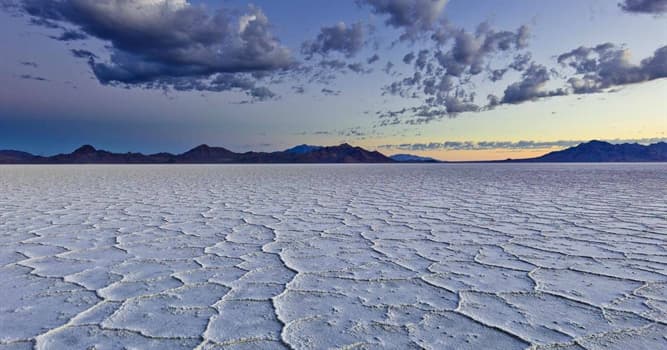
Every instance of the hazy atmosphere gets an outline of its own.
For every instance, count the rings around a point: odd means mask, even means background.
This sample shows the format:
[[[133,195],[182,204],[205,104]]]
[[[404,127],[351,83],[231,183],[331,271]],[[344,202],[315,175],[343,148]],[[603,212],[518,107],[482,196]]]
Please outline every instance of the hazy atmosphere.
[[[0,149],[17,149],[43,155],[70,151],[84,143],[117,152],[182,152],[203,142],[237,151],[277,151],[299,144],[333,145],[346,142],[387,154],[410,153],[450,160],[502,159],[534,156],[594,139],[621,142],[651,143],[667,139],[667,2],[663,0],[587,1],[378,0],[202,1],[173,0],[83,1],[0,0],[0,40],[4,49],[0,61]]]

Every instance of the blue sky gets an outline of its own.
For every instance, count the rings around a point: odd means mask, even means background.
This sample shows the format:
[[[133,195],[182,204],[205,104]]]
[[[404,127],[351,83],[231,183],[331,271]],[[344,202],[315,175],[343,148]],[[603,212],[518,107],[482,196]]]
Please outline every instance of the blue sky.
[[[0,37],[4,50],[0,66],[0,149],[20,149],[42,154],[70,151],[84,142],[115,151],[182,151],[203,142],[239,151],[283,149],[299,143],[332,144],[348,142],[387,153],[406,151],[448,159],[497,159],[538,154],[576,141],[592,139],[653,141],[667,138],[667,67],[667,55],[657,51],[667,45],[667,3],[663,0],[594,1],[453,0],[265,1],[230,1],[140,0],[68,1],[2,0],[4,11],[0,11]],[[479,147],[456,149],[441,146],[446,142],[491,143],[499,148]],[[424,67],[417,66],[419,51],[424,52]],[[195,25],[177,27],[198,15]],[[519,54],[527,58],[523,65],[514,64]],[[521,140],[543,142],[528,147]],[[138,6],[139,12],[121,6]],[[492,72],[503,78],[492,81]],[[403,58],[413,52],[413,60]],[[77,35],[60,37],[66,32]]]

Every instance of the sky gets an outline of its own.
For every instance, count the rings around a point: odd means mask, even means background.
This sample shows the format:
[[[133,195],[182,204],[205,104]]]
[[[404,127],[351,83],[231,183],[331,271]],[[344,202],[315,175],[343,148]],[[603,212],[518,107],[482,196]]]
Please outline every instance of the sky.
[[[667,0],[305,0],[211,1],[177,0],[0,0],[0,149],[17,149],[43,155],[68,152],[85,143],[116,152],[138,151],[146,153],[165,151],[179,153],[203,143],[240,151],[276,151],[300,144],[334,145],[345,142],[389,154],[408,153],[448,160],[483,160],[530,157],[591,140],[650,143],[667,139]]]

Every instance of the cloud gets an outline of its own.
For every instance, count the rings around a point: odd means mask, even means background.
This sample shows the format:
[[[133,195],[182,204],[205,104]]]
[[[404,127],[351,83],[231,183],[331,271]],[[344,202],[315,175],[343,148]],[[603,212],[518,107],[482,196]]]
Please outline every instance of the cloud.
[[[331,27],[322,27],[318,35],[315,40],[303,42],[301,50],[308,60],[316,54],[324,56],[332,52],[336,52],[344,54],[348,58],[357,54],[364,47],[364,32],[362,23],[355,23],[348,26],[343,21]]]
[[[342,92],[339,90],[333,90],[328,88],[324,88],[320,90],[322,91],[321,92],[326,95],[331,96],[337,96],[341,94]]]
[[[527,53],[519,54],[515,55],[514,60],[510,64],[508,67],[516,71],[523,71],[530,66],[530,64],[532,61],[532,54],[529,52],[525,52]]]
[[[351,128],[339,131],[338,134],[340,136],[360,138],[362,138],[367,135],[367,133],[363,131],[362,131],[360,127],[353,127],[355,128]]]
[[[437,56],[438,61],[445,70],[447,74],[458,77],[464,74],[477,75],[484,71],[486,60],[497,52],[517,51],[526,48],[529,35],[529,29],[525,26],[519,27],[515,32],[511,31],[495,31],[485,22],[478,26],[477,32],[473,34],[462,29],[452,30],[450,34],[454,39],[454,46],[447,52],[440,52]]]
[[[304,86],[292,86],[292,90],[297,94],[305,94],[306,90]]]
[[[565,91],[561,89],[552,91],[545,90],[545,85],[550,79],[550,73],[546,66],[533,63],[523,74],[521,80],[508,86],[505,90],[500,104],[516,104],[545,97],[565,95]]]
[[[88,36],[80,31],[76,30],[66,30],[63,32],[58,36],[51,36],[51,38],[56,40],[63,41],[70,41],[83,40],[88,38]]]
[[[213,11],[203,6],[194,5],[185,0],[64,0],[58,1],[22,0],[20,6],[34,24],[50,27],[74,27],[76,32],[109,42],[111,54],[107,61],[100,61],[94,58],[90,65],[94,74],[101,83],[143,87],[147,88],[177,86],[197,86],[221,73],[225,78],[234,73],[270,72],[286,68],[293,64],[290,50],[282,46],[277,38],[271,33],[269,20],[259,8],[250,5],[243,13],[237,15],[223,9]],[[73,37],[65,32],[61,38]]]
[[[38,67],[38,64],[36,62],[28,61],[23,61],[19,63],[21,64],[21,65],[29,67],[36,68]]]
[[[387,16],[386,24],[392,27],[402,29],[403,33],[400,38],[401,40],[412,39],[433,28],[448,1],[446,0],[357,0],[357,4],[361,6],[369,6],[373,13]]]
[[[545,149],[559,149],[577,146],[591,140],[567,140],[545,141],[525,140],[521,141],[453,141],[422,143],[388,144],[382,145],[377,148],[383,149],[409,151],[433,151],[437,150],[452,151],[466,151],[495,150],[499,149],[506,150],[522,150]],[[667,142],[667,138],[643,138],[641,139],[613,139],[601,140],[608,142],[617,144],[622,143],[632,143],[649,144],[661,142]]]
[[[635,13],[658,14],[662,14],[667,13],[667,0],[625,0],[621,3],[619,3],[619,7],[627,12]]]
[[[392,75],[394,72],[394,63],[390,61],[388,61],[382,70],[385,74]]]
[[[404,55],[403,63],[413,66],[413,71],[386,85],[383,89],[383,93],[421,101],[420,105],[397,110],[381,111],[376,114],[380,117],[379,127],[401,124],[423,124],[464,113],[489,110],[504,104],[518,104],[543,98],[577,94],[604,92],[614,87],[644,82],[667,77],[667,46],[658,48],[653,55],[642,60],[637,64],[632,62],[630,52],[611,43],[606,43],[591,47],[580,47],[557,56],[555,63],[536,63],[527,48],[530,35],[528,27],[522,26],[514,31],[492,29],[486,22],[480,24],[474,32],[454,27],[444,19],[432,32],[431,38],[435,45],[434,49],[424,49]],[[486,76],[489,81],[501,89],[488,92],[485,103],[476,97],[478,76]],[[519,80],[509,83],[503,83],[511,70],[520,74]]]
[[[320,61],[318,65],[326,69],[337,70],[344,69],[347,65],[348,64],[344,61],[340,60],[333,59],[335,60],[324,60]]]
[[[180,79],[171,82],[167,82],[175,91],[200,91],[217,92],[232,91],[236,90],[245,92],[249,96],[253,98],[253,101],[262,101],[272,99],[278,96],[265,86],[256,86],[256,80],[252,77],[247,75],[230,73],[219,73],[209,80],[193,79],[188,80]],[[157,88],[161,87],[158,84]]]
[[[667,77],[667,45],[657,49],[652,56],[644,59],[637,66],[630,61],[631,56],[629,50],[610,43],[605,43],[592,47],[580,47],[560,55],[557,60],[562,66],[569,67],[575,71],[575,75],[568,79],[571,91],[576,94],[595,93],[612,87],[643,82]]]
[[[365,68],[363,64],[361,63],[352,63],[347,65],[347,68],[353,72],[360,74],[367,74],[371,72],[373,70]]]
[[[454,27],[443,20],[434,32],[439,34],[432,37],[436,50],[423,49],[416,52],[410,52],[403,57],[403,63],[412,65],[414,70],[413,74],[391,83],[384,88],[384,93],[409,98],[422,98],[424,103],[420,106],[400,111],[391,111],[379,114],[382,120],[381,125],[392,125],[400,123],[400,119],[410,118],[403,121],[408,124],[421,124],[447,117],[452,117],[465,112],[478,112],[489,106],[480,106],[476,101],[475,87],[471,79],[486,72],[492,82],[501,81],[509,70],[522,71],[526,70],[532,58],[529,52],[524,52],[528,44],[529,32],[528,27],[522,26],[514,31],[494,29],[486,22],[480,24],[474,32]],[[541,87],[536,76],[537,72],[525,73],[524,82],[512,87],[508,92],[508,98],[520,98],[519,94],[537,94],[537,89]],[[490,64],[493,58],[501,53],[506,55],[514,52],[514,58],[501,67],[493,68]],[[527,91],[532,87],[534,91]]]
[[[443,103],[448,114],[454,116],[460,113],[467,112],[473,112],[477,111],[481,108],[472,102],[472,100],[463,100],[455,96],[448,96],[444,98],[444,103]]]
[[[39,76],[35,76],[28,74],[24,74],[19,76],[20,79],[28,80],[43,81],[45,82],[50,80],[47,79]]]
[[[432,121],[441,119],[444,117],[453,115],[448,113],[446,109],[442,108],[434,108],[424,105],[416,107],[404,108],[399,110],[380,112],[376,113],[380,119],[379,126],[386,126],[397,125],[402,123],[410,125],[419,125],[426,124]]]
[[[366,62],[370,65],[380,60],[380,56],[378,54],[374,54],[374,55],[368,58]]]
[[[406,64],[410,64],[414,61],[415,57],[416,57],[414,52],[410,52],[403,57],[402,61]]]
[[[71,49],[70,51],[73,56],[77,58],[84,58],[88,59],[93,58],[93,59],[99,57],[90,51],[82,49]]]

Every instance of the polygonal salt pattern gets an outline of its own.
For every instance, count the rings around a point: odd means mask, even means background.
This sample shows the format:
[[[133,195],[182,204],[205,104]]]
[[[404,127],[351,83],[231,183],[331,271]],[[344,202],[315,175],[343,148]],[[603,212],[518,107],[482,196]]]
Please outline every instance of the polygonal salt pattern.
[[[437,165],[63,166],[0,166],[0,349],[525,349],[544,350],[667,349],[667,166],[663,164],[486,164]]]

